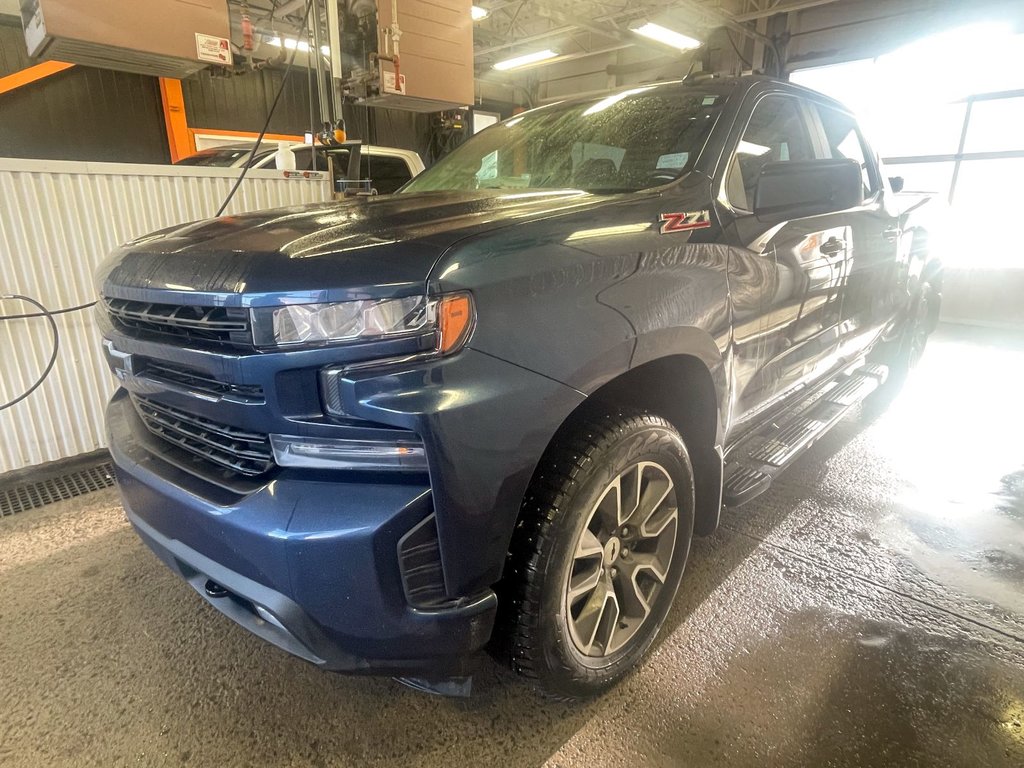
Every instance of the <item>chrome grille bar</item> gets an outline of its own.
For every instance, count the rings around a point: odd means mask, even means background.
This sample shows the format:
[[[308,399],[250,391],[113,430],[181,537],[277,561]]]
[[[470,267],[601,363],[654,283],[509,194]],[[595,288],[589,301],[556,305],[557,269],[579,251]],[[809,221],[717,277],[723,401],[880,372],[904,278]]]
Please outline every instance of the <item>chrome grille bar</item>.
[[[138,396],[133,396],[137,411],[149,431],[186,451],[209,461],[217,466],[249,476],[256,476],[268,471],[275,465],[268,436],[217,423]]]
[[[152,333],[166,334],[209,341],[216,341],[239,345],[251,346],[252,342],[248,312],[244,308],[165,304],[135,301],[108,297],[104,297],[103,303],[113,322],[122,328]]]

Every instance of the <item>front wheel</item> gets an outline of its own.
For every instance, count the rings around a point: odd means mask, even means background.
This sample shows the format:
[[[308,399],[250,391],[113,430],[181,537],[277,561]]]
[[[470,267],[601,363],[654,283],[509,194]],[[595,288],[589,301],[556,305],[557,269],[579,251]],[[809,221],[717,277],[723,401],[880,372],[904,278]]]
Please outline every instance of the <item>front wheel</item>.
[[[564,700],[594,696],[615,684],[636,665],[652,643],[674,600],[688,555],[694,522],[694,484],[691,464],[683,439],[667,421],[649,413],[618,413],[577,421],[546,453],[528,492],[509,556],[504,610],[508,649],[514,669],[533,680],[544,693]]]

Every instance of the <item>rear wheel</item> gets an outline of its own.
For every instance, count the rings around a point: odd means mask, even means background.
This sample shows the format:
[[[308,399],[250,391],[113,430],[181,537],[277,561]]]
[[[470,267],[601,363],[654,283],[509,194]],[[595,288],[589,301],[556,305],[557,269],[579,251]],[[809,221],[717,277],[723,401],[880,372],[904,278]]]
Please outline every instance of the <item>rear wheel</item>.
[[[692,470],[686,448],[677,431],[666,420],[648,413],[617,413],[578,421],[546,452],[526,498],[510,552],[503,605],[507,648],[514,669],[533,680],[544,693],[571,700],[595,695],[615,684],[635,666],[654,640],[676,594],[688,554],[693,529],[694,489]]]
[[[878,356],[878,361],[888,366],[889,374],[885,384],[873,393],[865,402],[865,409],[868,416],[876,414],[888,406],[901,390],[911,371],[921,360],[929,337],[936,327],[941,297],[937,294],[929,283],[924,283],[913,299],[899,336],[885,345]]]

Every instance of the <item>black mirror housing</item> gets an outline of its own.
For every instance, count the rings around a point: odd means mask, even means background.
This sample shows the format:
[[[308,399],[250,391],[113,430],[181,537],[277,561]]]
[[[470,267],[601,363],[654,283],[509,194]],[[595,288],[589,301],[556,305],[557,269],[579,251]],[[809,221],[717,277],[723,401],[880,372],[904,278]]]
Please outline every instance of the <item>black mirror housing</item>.
[[[860,165],[856,161],[848,159],[768,162],[761,171],[756,188],[754,212],[758,219],[764,221],[778,221],[836,212],[861,205],[865,199]]]
[[[902,192],[905,186],[905,181],[904,177],[900,176],[892,176],[894,177],[889,177],[890,187],[893,192],[896,193]]]

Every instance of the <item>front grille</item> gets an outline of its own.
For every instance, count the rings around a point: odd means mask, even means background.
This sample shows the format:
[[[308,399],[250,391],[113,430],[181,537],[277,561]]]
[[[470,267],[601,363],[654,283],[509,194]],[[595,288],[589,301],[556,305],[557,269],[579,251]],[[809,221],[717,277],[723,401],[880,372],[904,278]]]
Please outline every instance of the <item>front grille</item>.
[[[150,432],[188,452],[224,469],[248,476],[256,476],[268,471],[275,465],[268,435],[244,430],[181,411],[139,396],[133,396],[134,403],[143,422]]]
[[[173,386],[197,395],[211,399],[250,404],[262,404],[266,401],[262,386],[222,382],[210,376],[188,368],[147,358],[138,358],[136,373],[148,379]]]
[[[113,322],[122,329],[195,340],[224,343],[236,346],[253,346],[248,312],[245,308],[218,307],[153,303],[105,297],[103,301],[106,309]]]

